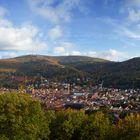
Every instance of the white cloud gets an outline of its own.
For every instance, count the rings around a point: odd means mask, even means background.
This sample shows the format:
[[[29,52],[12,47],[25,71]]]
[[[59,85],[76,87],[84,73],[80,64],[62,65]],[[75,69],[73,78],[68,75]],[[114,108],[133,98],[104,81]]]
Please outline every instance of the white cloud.
[[[90,51],[82,54],[82,53],[80,54],[89,56],[93,57],[100,58],[113,61],[119,61],[124,60],[128,58],[126,54],[126,53],[118,51],[114,49],[111,49],[101,52]]]
[[[59,46],[69,49],[76,47],[77,46],[73,43],[69,42],[61,42],[60,41]]]
[[[72,51],[71,55],[81,55],[83,54],[79,51]]]
[[[127,19],[129,19],[127,20],[131,22],[129,23],[136,23],[140,21],[140,0],[125,0],[125,2],[123,6],[122,5],[123,13],[127,13],[128,15]]]
[[[61,55],[65,53],[65,48],[63,47],[55,47],[54,50],[54,54],[61,54]]]
[[[129,6],[140,7],[140,0],[125,0],[126,4]]]
[[[133,27],[134,26],[130,27],[124,26],[120,27],[119,25],[115,27],[117,28],[114,30],[114,34],[115,32],[117,34],[119,38],[125,37],[126,38],[122,40],[126,42],[125,40],[128,39],[132,39],[134,41],[139,41],[140,39],[140,30],[139,32],[140,28],[139,24],[137,24]],[[131,42],[133,41],[129,42],[129,44],[133,43]]]
[[[38,31],[37,28],[36,28],[32,26],[24,26],[17,28],[10,26],[12,27],[4,27],[0,26],[0,50],[22,50],[26,51],[26,50],[30,51],[34,51],[41,50],[47,47],[46,43],[43,42],[37,38]]]
[[[98,57],[109,60],[116,61],[120,60],[124,57],[124,53],[118,51],[113,49],[109,49],[109,50],[101,53],[97,55]]]
[[[6,19],[4,19],[0,17],[0,27],[8,27],[12,26],[12,23]]]
[[[140,40],[140,34],[130,30],[126,28],[123,28],[122,31],[120,31],[121,34],[127,36],[129,38],[133,39]]]
[[[62,31],[60,27],[61,26],[56,25],[58,26],[53,27],[55,28],[50,29],[49,34],[48,34],[50,39],[54,40],[60,38],[62,35]]]
[[[0,6],[0,13],[2,13],[0,19],[0,51],[4,51],[8,50],[15,51],[25,51],[36,52],[47,48],[47,44],[46,43],[41,41],[39,37],[38,38],[39,30],[37,28],[32,25],[23,25],[19,27],[14,27],[10,21],[4,18],[4,16],[5,12],[1,12],[2,11]]]
[[[128,18],[131,22],[135,22],[140,21],[140,9],[136,10],[137,9],[129,9],[128,12]]]
[[[93,51],[83,52],[79,52],[78,56],[79,55],[90,56],[91,57],[100,58],[113,61],[119,61],[127,59],[128,57],[126,54],[126,53],[118,51],[114,49],[110,49],[105,51],[99,52]]]
[[[61,47],[55,47],[53,50],[53,54],[56,55],[76,55],[87,56],[99,58],[105,59],[113,61],[118,61],[127,60],[125,59],[129,58],[126,53],[118,51],[114,49],[110,49],[102,52],[90,51],[84,52],[76,50],[74,49],[76,48],[72,48],[69,50],[68,51],[66,47],[59,46]]]
[[[109,60],[114,61],[119,61],[125,59],[126,59],[126,54],[123,52],[118,51],[113,49],[111,49],[101,52],[91,51],[83,53],[80,54],[83,55],[84,55],[92,57],[100,58]]]
[[[57,47],[54,48],[53,51],[54,54],[65,55],[69,55],[69,52],[74,55],[74,53],[77,53],[74,51],[71,52],[71,51],[75,46],[76,45],[70,42],[60,42]]]
[[[69,21],[71,17],[71,12],[75,6],[79,7],[78,6],[80,0],[59,0],[61,1],[57,0],[28,0],[30,6],[32,10],[32,11],[48,20],[57,23],[55,22],[64,21]]]
[[[0,17],[3,17],[7,12],[7,10],[3,7],[0,6]]]
[[[11,22],[6,19],[4,19],[4,17],[7,13],[7,10],[4,8],[0,6],[0,26],[4,26],[5,27],[13,25],[11,23]]]
[[[138,30],[140,30],[140,24],[138,24],[137,27]]]

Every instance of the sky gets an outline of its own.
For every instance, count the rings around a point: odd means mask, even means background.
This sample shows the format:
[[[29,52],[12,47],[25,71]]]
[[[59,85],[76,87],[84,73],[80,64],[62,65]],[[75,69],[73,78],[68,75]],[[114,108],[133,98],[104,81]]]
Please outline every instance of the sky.
[[[123,61],[135,57],[140,57],[140,0],[0,0],[0,59],[14,57],[22,55],[35,54],[55,56],[64,55],[81,55],[101,58],[110,60],[115,61]]]

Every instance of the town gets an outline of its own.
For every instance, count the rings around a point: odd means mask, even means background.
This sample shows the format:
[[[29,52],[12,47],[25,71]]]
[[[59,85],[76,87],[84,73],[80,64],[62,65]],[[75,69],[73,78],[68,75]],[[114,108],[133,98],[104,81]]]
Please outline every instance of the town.
[[[34,86],[31,84],[25,87],[14,89],[5,87],[1,87],[0,90],[0,94],[2,94],[6,92],[11,93],[17,92],[21,94],[24,93],[28,94],[32,97],[40,101],[42,105],[46,110],[51,109],[56,110],[60,110],[66,108],[78,109],[91,110],[99,110],[102,108],[108,108],[109,111],[119,114],[123,111],[130,112],[140,112],[140,89],[123,89],[107,88],[103,86],[103,81],[101,84],[97,85],[84,86],[76,85],[74,82],[73,84],[56,82],[49,82],[46,78],[42,78],[40,83],[39,86],[35,84]],[[21,81],[21,78],[17,79]]]

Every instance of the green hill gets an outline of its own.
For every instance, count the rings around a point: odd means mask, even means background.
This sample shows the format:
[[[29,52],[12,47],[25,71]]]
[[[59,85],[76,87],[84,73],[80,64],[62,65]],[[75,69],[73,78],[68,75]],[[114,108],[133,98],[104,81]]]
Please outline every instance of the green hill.
[[[7,74],[14,75],[20,75],[33,76],[40,75],[50,79],[53,79],[63,81],[72,81],[72,79],[80,78],[83,79],[88,78],[93,80],[90,80],[97,84],[101,82],[103,79],[104,83],[104,86],[108,87],[129,88],[140,88],[140,57],[131,59],[123,62],[115,62],[109,61],[102,59],[90,57],[82,56],[52,56],[32,55],[26,55],[28,56],[24,56],[8,59],[1,59],[0,62],[0,74],[3,75],[9,73]]]

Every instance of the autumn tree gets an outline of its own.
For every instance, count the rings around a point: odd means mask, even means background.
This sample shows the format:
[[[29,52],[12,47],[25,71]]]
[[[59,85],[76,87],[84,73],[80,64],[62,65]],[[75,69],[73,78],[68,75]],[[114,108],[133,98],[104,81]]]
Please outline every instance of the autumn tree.
[[[56,119],[53,120],[50,127],[51,133],[51,137],[50,135],[51,140],[57,139],[58,140],[69,140],[78,139],[80,136],[80,132],[82,124],[86,116],[84,112],[85,111],[79,111],[68,109],[69,110],[65,110],[56,112]]]
[[[48,124],[44,122],[47,122],[46,119],[44,112],[41,107],[40,103],[27,95],[23,94],[11,93],[6,93],[2,95],[0,95],[0,138],[6,140],[35,140],[48,139],[49,131]]]
[[[85,140],[104,140],[106,136],[109,131],[110,126],[109,121],[109,120],[103,113],[99,111],[100,112],[98,112],[94,114],[90,115],[87,121],[83,127],[81,139],[83,140],[87,139]]]
[[[131,113],[131,114],[126,116],[124,119],[120,119],[120,120],[117,126],[116,125],[117,129],[116,130],[117,134],[116,139],[124,140],[128,139],[126,140],[139,140],[140,138],[140,114],[135,114]]]

